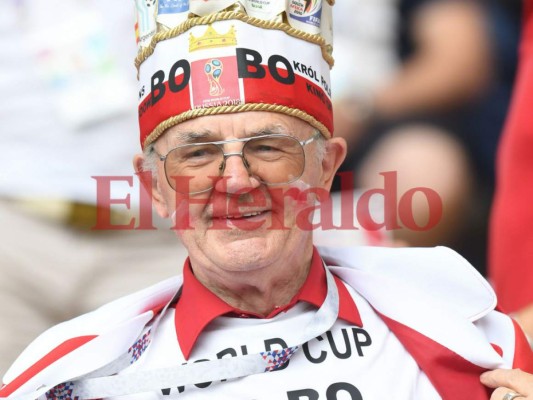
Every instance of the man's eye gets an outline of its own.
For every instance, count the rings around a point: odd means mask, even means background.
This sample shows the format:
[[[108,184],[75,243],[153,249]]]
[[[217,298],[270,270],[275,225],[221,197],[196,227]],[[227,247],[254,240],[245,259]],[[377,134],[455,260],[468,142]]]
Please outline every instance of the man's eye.
[[[218,156],[220,152],[216,147],[212,147],[208,146],[209,147],[196,147],[187,149],[183,149],[180,158],[183,161],[200,161],[209,160]]]
[[[189,152],[186,156],[189,158],[202,157],[207,155],[207,151],[203,149],[199,149],[197,150]]]
[[[255,152],[275,152],[282,151],[282,149],[278,144],[269,142],[270,143],[261,142],[259,143],[251,143],[249,147],[249,150]]]
[[[255,148],[256,151],[264,151],[266,152],[271,151],[275,151],[279,150],[271,146],[267,145],[260,145]]]

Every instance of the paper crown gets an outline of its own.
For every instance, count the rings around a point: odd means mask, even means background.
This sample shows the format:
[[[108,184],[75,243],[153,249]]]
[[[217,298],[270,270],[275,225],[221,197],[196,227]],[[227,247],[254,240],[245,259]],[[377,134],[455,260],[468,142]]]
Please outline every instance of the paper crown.
[[[283,113],[300,118],[314,126],[326,137],[331,137],[333,126],[329,71],[333,64],[332,53],[331,10],[334,0],[135,0],[137,11],[136,33],[139,51],[136,61],[140,86],[139,95],[139,119],[142,147],[149,145],[169,128],[186,120],[208,115],[249,111],[267,111]]]

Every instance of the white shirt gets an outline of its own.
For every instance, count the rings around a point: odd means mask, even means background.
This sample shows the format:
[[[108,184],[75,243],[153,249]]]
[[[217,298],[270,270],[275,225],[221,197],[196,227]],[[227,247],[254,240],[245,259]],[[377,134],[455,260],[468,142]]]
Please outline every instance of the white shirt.
[[[286,399],[291,400],[324,399],[380,399],[411,400],[415,399],[432,400],[440,397],[418,365],[367,302],[351,288],[347,287],[359,310],[364,327],[358,327],[339,319],[330,330],[302,346],[291,358],[288,366],[281,370],[224,382],[214,382],[177,388],[164,388],[158,393],[131,395],[121,399],[219,399]],[[313,316],[317,309],[302,301],[286,312],[269,319],[238,318],[223,316],[216,319],[201,333],[188,361],[184,357],[179,347],[174,320],[174,310],[170,309],[163,319],[148,351],[131,367],[121,373],[165,367],[187,362],[196,362],[224,357],[256,353],[284,347]]]

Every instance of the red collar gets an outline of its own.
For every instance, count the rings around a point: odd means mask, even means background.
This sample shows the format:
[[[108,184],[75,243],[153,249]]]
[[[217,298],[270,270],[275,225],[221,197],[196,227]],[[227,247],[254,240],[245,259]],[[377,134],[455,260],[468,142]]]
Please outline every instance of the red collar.
[[[216,318],[225,314],[236,314],[243,317],[253,317],[262,318],[264,317],[236,309],[222,300],[202,285],[195,277],[191,269],[189,259],[186,259],[183,270],[183,283],[182,294],[175,308],[175,324],[178,341],[185,358],[188,359],[198,337],[208,324]],[[318,308],[322,305],[327,293],[326,275],[323,266],[322,260],[316,249],[314,249],[309,275],[301,289],[287,305],[277,308],[265,318],[271,318],[283,311],[286,311],[300,301],[304,301]],[[357,308],[351,296],[340,279],[335,276],[334,278],[339,292],[339,317],[352,324],[362,327],[362,322]]]

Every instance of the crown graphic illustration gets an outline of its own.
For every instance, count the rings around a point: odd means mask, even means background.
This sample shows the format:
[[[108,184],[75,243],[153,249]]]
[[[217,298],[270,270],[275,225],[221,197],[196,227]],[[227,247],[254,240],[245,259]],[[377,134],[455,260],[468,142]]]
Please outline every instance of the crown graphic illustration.
[[[195,37],[191,32],[189,38],[189,52],[191,52],[202,49],[221,47],[232,46],[237,45],[237,40],[233,24],[230,28],[227,33],[223,34],[218,33],[212,26],[213,25],[209,25],[204,35],[200,37]]]

